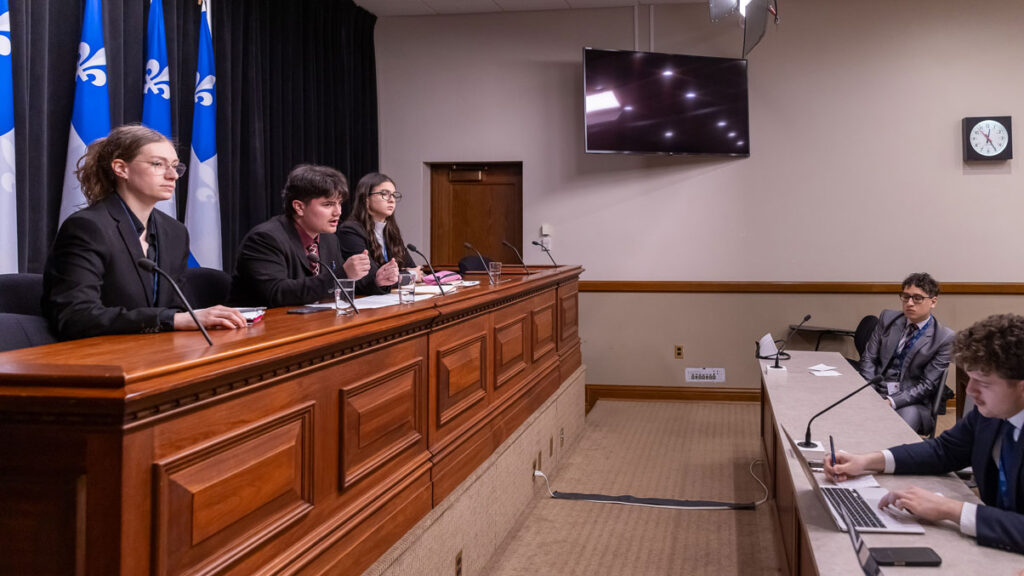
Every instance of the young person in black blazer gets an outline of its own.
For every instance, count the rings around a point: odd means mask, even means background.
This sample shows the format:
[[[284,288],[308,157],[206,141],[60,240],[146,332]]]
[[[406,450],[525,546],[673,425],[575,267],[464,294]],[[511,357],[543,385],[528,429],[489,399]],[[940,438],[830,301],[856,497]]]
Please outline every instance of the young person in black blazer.
[[[309,304],[324,299],[336,286],[328,268],[340,278],[361,279],[371,267],[366,253],[343,256],[335,233],[341,216],[341,205],[348,193],[347,178],[340,172],[327,166],[299,165],[290,172],[282,194],[284,213],[254,227],[243,240],[236,262],[230,301],[236,305],[277,307]],[[310,260],[310,254],[315,251],[320,262]]]
[[[363,177],[357,184],[352,213],[338,231],[342,252],[345,256],[367,252],[370,260],[370,269],[367,275],[357,283],[357,292],[364,294],[379,294],[387,292],[399,281],[399,268],[409,268],[420,280],[420,270],[415,265],[407,249],[394,215],[398,203],[402,197],[391,178],[381,173],[370,173]]]
[[[125,125],[89,146],[76,172],[89,207],[73,214],[61,225],[45,265],[43,311],[58,338],[64,340],[100,335],[198,329],[166,280],[137,266],[137,259],[148,257],[179,283],[186,266],[189,249],[188,232],[182,224],[154,208],[157,202],[172,198],[176,182],[184,172],[185,164],[180,164],[173,145],[158,132],[138,125]],[[245,319],[237,310],[219,305],[195,312],[206,328],[240,328],[246,325]]]
[[[834,467],[826,454],[825,474],[835,481],[873,472],[904,474],[944,474],[972,466],[983,505],[962,502],[916,487],[891,492],[880,501],[880,508],[891,505],[933,522],[947,520],[957,523],[963,534],[976,537],[978,544],[1024,554],[1024,441],[1019,437],[1024,423],[1024,317],[1011,314],[991,316],[960,332],[955,341],[955,362],[965,369],[970,378],[966,392],[975,402],[975,408],[951,429],[937,438],[865,454],[836,453]]]

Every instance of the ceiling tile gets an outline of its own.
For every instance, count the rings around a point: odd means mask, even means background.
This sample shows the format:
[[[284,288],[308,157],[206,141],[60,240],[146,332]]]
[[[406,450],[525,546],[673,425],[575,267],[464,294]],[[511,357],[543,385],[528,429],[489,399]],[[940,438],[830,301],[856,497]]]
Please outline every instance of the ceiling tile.
[[[501,12],[501,8],[492,0],[424,0],[424,2],[438,14],[464,14]]]
[[[493,0],[503,11],[522,11],[545,10],[565,10],[571,8],[567,0]]]
[[[394,16],[432,15],[436,13],[421,0],[356,0],[357,4],[378,17]]]

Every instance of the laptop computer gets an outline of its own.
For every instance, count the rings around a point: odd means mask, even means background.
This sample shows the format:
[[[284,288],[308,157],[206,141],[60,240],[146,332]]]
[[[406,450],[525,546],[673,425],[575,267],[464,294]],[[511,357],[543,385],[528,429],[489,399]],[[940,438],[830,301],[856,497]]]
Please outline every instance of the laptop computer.
[[[845,524],[852,526],[854,527],[848,531],[853,547],[865,576],[880,576],[882,573],[880,567],[871,554],[869,549],[865,545],[854,523],[846,507],[840,507],[842,518]]]
[[[842,506],[849,511],[855,526],[861,532],[923,534],[925,531],[923,526],[909,514],[901,511],[879,510],[877,505],[888,491],[883,487],[871,487],[847,488],[826,483],[823,473],[813,473],[807,460],[785,427],[784,431],[795,453],[808,480],[819,499],[830,513],[837,527],[842,531],[847,532],[847,526],[838,510]]]

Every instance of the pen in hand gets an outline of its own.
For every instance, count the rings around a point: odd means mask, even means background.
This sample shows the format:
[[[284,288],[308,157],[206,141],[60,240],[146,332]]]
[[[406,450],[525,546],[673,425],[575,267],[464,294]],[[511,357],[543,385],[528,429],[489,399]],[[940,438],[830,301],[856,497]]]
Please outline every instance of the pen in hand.
[[[830,446],[831,452],[830,456],[831,460],[831,463],[833,467],[836,465],[835,454],[835,449],[834,440],[832,436],[833,435],[829,435]]]

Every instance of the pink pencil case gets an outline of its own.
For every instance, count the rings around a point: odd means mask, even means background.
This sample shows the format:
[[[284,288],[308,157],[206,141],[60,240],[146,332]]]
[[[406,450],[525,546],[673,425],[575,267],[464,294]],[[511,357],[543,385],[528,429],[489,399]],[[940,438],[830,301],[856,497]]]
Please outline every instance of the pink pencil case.
[[[437,285],[439,281],[444,284],[448,284],[461,281],[462,277],[458,273],[445,271],[441,271],[436,274],[425,275],[422,280],[424,284],[431,285]]]

